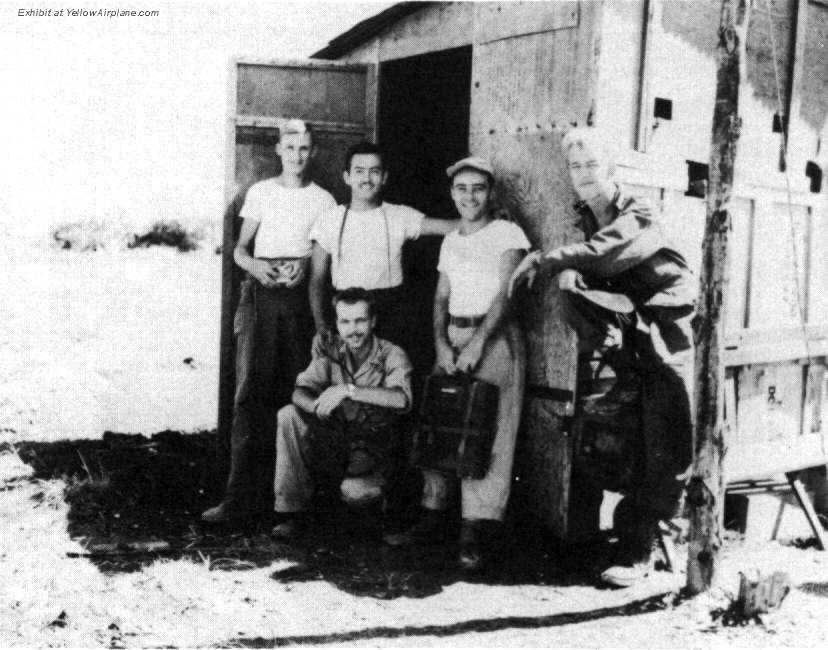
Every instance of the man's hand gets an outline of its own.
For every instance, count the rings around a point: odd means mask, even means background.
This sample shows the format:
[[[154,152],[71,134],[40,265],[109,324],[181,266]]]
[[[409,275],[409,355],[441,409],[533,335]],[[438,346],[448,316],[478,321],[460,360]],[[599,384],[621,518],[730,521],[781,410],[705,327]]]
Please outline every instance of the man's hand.
[[[542,251],[535,251],[526,255],[514,271],[509,281],[508,296],[511,298],[515,290],[526,280],[527,286],[531,288],[539,269],[543,255]]]
[[[437,367],[443,370],[447,374],[454,374],[457,370],[455,363],[455,355],[451,346],[444,340],[438,339],[435,346],[436,356],[436,363]]]
[[[260,282],[264,287],[271,288],[277,286],[277,281],[279,277],[279,273],[272,266],[269,262],[259,259],[254,259],[249,270],[250,274]]]
[[[339,338],[337,333],[328,326],[323,326],[318,329],[316,334],[313,339],[311,347],[313,356],[316,357],[324,354],[329,357],[335,358],[338,351],[339,343]]]
[[[315,414],[322,419],[326,419],[330,417],[335,409],[348,397],[348,387],[344,384],[330,386],[317,398],[314,410]]]
[[[461,372],[472,373],[478,365],[482,356],[484,343],[478,336],[474,336],[460,352],[456,364],[457,369]]]
[[[308,264],[309,258],[301,258],[303,259],[298,259],[293,262],[290,274],[287,277],[287,281],[282,285],[288,288],[293,288],[302,283],[307,274]]]

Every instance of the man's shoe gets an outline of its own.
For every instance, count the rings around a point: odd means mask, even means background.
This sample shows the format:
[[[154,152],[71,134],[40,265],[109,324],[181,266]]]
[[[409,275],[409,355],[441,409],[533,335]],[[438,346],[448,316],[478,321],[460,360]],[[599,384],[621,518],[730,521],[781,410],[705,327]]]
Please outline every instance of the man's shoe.
[[[458,562],[461,569],[468,572],[479,570],[484,563],[485,557],[485,549],[490,547],[494,537],[494,531],[498,523],[490,520],[478,520],[464,519],[461,523]]]
[[[389,546],[398,547],[417,545],[437,544],[445,540],[446,519],[444,511],[424,509],[420,518],[409,530],[398,533],[388,534],[383,537],[384,542]]]
[[[277,514],[277,520],[281,520],[271,528],[271,537],[276,540],[289,541],[297,539],[303,531],[304,523],[301,516],[297,514]]]
[[[230,521],[234,518],[235,514],[231,505],[226,501],[222,501],[221,503],[214,507],[205,510],[201,515],[201,521],[208,523],[225,523]]]
[[[649,573],[651,565],[649,560],[632,563],[628,565],[615,565],[610,567],[601,574],[601,580],[605,583],[612,586],[620,588],[626,588],[634,585],[647,577]]]

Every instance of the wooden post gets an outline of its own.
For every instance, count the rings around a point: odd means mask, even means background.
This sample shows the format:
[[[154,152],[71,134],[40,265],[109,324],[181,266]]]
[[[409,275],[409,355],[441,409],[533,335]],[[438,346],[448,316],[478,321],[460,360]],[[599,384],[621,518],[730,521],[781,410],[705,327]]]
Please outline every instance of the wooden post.
[[[695,336],[697,340],[694,389],[695,411],[692,476],[687,493],[690,516],[687,585],[689,593],[698,594],[710,588],[716,575],[721,539],[725,487],[722,469],[724,445],[723,427],[724,379],[723,348],[724,341],[722,312],[727,273],[728,238],[731,228],[730,202],[740,121],[737,114],[739,89],[742,77],[749,8],[749,0],[723,0],[719,32],[717,79],[707,201],[707,218],[702,248],[701,291]]]

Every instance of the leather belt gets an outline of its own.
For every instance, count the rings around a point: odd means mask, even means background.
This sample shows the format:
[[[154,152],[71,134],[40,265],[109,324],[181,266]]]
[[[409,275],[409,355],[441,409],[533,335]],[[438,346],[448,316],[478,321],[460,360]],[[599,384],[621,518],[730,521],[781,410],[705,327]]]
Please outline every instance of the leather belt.
[[[450,315],[449,324],[461,328],[465,328],[478,327],[485,319],[485,315],[469,317],[461,316],[456,316]]]

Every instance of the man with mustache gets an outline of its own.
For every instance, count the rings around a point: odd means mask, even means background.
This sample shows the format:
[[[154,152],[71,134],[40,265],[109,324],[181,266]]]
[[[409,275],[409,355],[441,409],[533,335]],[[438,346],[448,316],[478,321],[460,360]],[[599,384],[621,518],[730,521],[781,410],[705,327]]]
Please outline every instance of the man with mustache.
[[[361,288],[350,288],[336,293],[333,302],[339,339],[336,345],[325,347],[297,377],[291,404],[279,410],[276,439],[277,455],[274,487],[276,520],[272,533],[275,537],[294,538],[304,521],[304,514],[314,493],[316,475],[324,472],[340,481],[341,498],[351,506],[358,507],[378,502],[392,478],[391,454],[398,440],[397,421],[399,415],[408,411],[412,405],[411,365],[406,353],[398,346],[374,335],[377,320],[371,293]]]
[[[312,256],[310,288],[310,299],[316,328],[322,342],[330,343],[333,333],[327,308],[326,292],[328,276],[335,291],[354,286],[370,290],[374,301],[380,335],[397,343],[408,349],[411,324],[416,321],[412,313],[410,296],[406,296],[403,286],[402,251],[406,241],[429,235],[445,235],[456,228],[456,221],[429,218],[411,207],[382,201],[382,192],[388,179],[381,149],[373,143],[363,142],[350,148],[346,154],[343,179],[352,192],[349,203],[328,211],[315,223],[310,236],[315,243]]]

